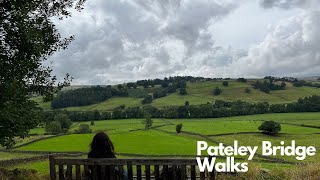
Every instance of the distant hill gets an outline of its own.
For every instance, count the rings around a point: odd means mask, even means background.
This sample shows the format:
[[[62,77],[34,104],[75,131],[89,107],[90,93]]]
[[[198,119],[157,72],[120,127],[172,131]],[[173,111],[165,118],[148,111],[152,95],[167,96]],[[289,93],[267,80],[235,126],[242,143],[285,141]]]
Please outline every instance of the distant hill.
[[[174,106],[183,105],[187,101],[193,105],[203,104],[217,100],[234,101],[240,100],[253,103],[260,102],[268,102],[272,104],[290,103],[296,101],[297,99],[312,95],[320,95],[320,88],[308,87],[305,86],[301,87],[294,87],[291,82],[286,82],[286,86],[284,90],[278,90],[272,91],[268,94],[252,87],[252,83],[257,80],[249,80],[246,82],[240,82],[236,80],[229,79],[225,80],[219,79],[218,80],[212,79],[201,79],[203,80],[189,81],[186,84],[187,95],[180,95],[178,87],[177,92],[169,93],[166,96],[157,98],[152,101],[151,105],[155,107],[160,108],[167,106]],[[91,111],[93,110],[110,111],[117,107],[124,105],[127,107],[132,107],[143,106],[142,99],[148,95],[153,95],[157,92],[164,90],[165,88],[160,85],[147,86],[149,87],[138,86],[135,88],[128,88],[128,97],[111,97],[111,98],[96,104],[74,107],[68,107],[63,109],[74,111]],[[44,109],[51,109],[50,103],[42,103],[40,97],[34,98]],[[213,91],[217,86],[222,90],[220,95],[214,95]],[[91,86],[71,86],[65,90],[71,90]],[[223,86],[223,83],[227,81],[229,86]]]

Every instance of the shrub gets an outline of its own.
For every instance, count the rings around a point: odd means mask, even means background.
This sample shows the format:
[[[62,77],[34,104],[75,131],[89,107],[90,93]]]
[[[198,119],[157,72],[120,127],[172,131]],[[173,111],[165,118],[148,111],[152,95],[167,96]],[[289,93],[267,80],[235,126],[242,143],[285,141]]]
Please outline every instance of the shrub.
[[[213,94],[216,95],[216,96],[221,94],[222,90],[218,87],[217,87],[213,90]]]
[[[264,121],[258,128],[258,129],[263,132],[261,133],[272,135],[277,135],[281,130],[281,124],[277,122],[273,121]]]
[[[151,95],[147,95],[142,101],[142,104],[150,104],[151,103],[153,99]]]
[[[61,129],[65,129],[67,130],[71,127],[72,123],[72,122],[69,117],[65,114],[61,113],[62,114],[59,114],[54,117],[54,121],[58,121],[60,124],[61,125]]]
[[[223,86],[228,86],[229,85],[228,81],[223,81],[222,85],[223,83]]]
[[[95,122],[93,121],[91,121],[90,125],[93,126],[95,125]]]
[[[246,88],[245,91],[245,93],[250,93],[252,91],[248,88]]]
[[[152,120],[150,115],[145,115],[145,119],[143,121],[142,119],[142,124],[146,125],[145,126],[145,128],[146,130],[151,128],[153,123],[153,120]]]
[[[180,90],[179,94],[182,95],[187,95],[187,93],[186,88],[180,88]]]
[[[47,133],[60,133],[62,130],[61,125],[59,121],[53,121],[51,122],[50,122],[46,125],[45,130]]]
[[[79,127],[75,132],[79,134],[87,134],[92,132],[88,124],[80,124]]]
[[[179,133],[181,132],[183,125],[182,123],[178,124],[176,126],[176,132]]]

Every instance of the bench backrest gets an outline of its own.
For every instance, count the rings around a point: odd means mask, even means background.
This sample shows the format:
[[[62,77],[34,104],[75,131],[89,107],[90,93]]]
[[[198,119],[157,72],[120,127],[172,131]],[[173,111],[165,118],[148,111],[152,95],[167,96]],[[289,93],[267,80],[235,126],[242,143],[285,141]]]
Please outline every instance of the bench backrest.
[[[50,164],[50,176],[51,180],[60,179],[60,180],[67,179],[106,179],[110,180],[119,179],[124,179],[124,176],[121,176],[125,173],[128,179],[129,180],[135,179],[139,180],[144,179],[148,180],[153,179],[160,180],[164,179],[181,180],[189,179],[193,180],[198,179],[207,179],[214,180],[214,172],[206,173],[198,171],[196,159],[126,159],[83,159],[77,159],[55,158],[52,154],[49,158]],[[162,172],[170,172],[171,176],[167,173],[163,174]],[[114,174],[116,168],[118,176]]]

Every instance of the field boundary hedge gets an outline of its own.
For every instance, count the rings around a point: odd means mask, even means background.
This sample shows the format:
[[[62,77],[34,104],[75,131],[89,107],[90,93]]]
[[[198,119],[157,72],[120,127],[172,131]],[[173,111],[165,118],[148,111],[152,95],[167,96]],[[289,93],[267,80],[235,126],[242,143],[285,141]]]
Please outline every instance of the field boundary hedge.
[[[61,136],[68,135],[69,135],[68,133],[66,134],[59,134],[50,136],[44,137],[37,139],[34,140],[29,142],[23,143],[23,144],[12,147],[11,149],[16,149],[30,144],[40,141],[49,139]]]

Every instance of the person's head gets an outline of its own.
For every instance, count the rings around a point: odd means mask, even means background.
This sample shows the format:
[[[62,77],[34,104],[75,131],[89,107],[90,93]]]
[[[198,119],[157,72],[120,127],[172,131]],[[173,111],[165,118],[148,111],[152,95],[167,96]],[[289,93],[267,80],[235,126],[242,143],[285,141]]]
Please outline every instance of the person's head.
[[[91,152],[105,152],[114,154],[114,147],[110,139],[107,135],[107,134],[103,132],[98,132],[94,137],[91,143]]]

